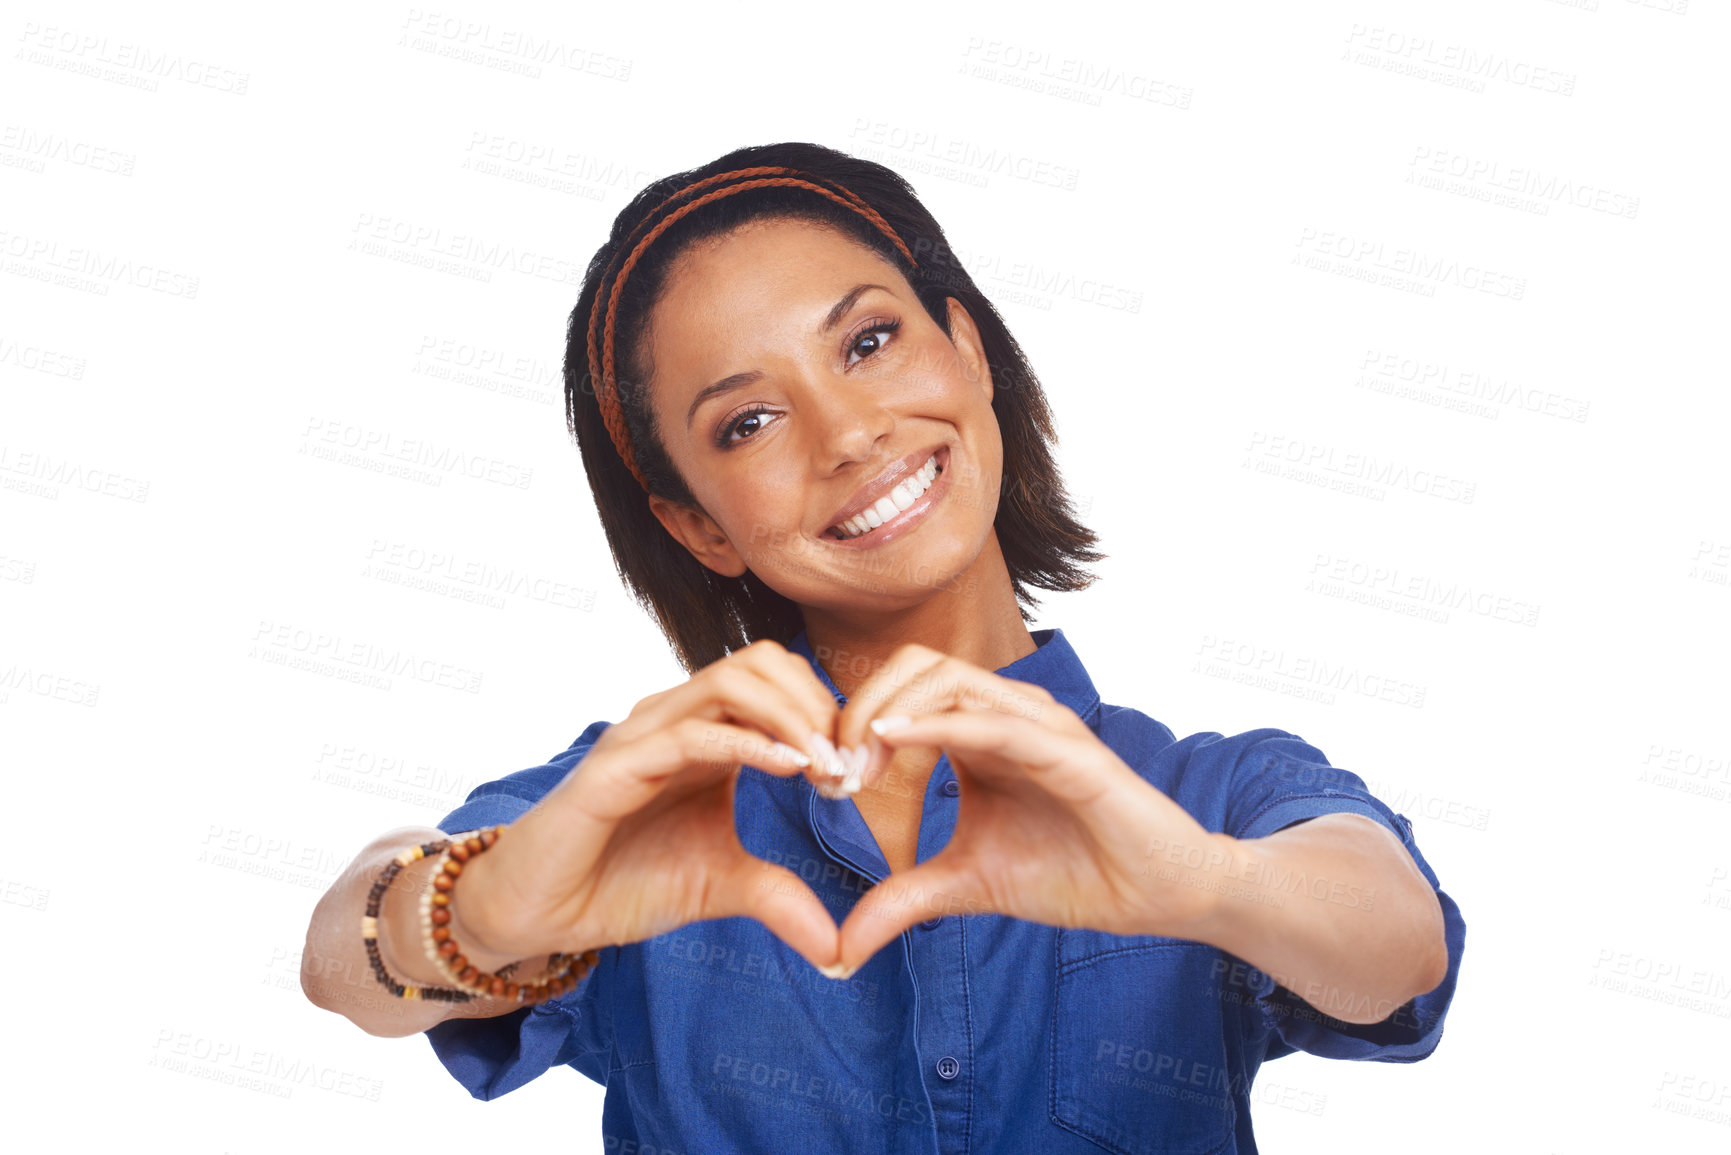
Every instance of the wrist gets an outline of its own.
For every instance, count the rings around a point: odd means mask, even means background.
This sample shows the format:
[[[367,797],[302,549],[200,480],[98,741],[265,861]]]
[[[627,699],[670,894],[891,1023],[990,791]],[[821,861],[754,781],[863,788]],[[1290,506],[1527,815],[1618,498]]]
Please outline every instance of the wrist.
[[[534,953],[500,948],[500,935],[488,916],[495,909],[489,901],[490,892],[487,883],[491,876],[491,862],[484,856],[478,856],[467,862],[459,884],[451,892],[449,929],[470,962],[482,971],[495,972]]]
[[[1154,872],[1162,890],[1156,903],[1158,925],[1146,932],[1162,936],[1185,938],[1230,950],[1230,944],[1240,940],[1245,916],[1255,911],[1254,893],[1243,884],[1248,844],[1223,833],[1198,829],[1192,839],[1161,845]]]
[[[377,945],[387,970],[402,980],[423,987],[443,985],[444,979],[435,965],[425,955],[419,907],[420,897],[429,888],[436,863],[436,856],[417,860],[402,868],[386,889],[379,918]]]

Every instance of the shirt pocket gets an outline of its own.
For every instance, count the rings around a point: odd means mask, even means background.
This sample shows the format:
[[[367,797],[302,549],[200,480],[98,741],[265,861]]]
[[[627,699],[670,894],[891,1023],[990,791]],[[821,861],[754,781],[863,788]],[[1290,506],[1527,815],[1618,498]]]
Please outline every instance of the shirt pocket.
[[[1060,931],[1050,1066],[1050,1110],[1053,1121],[1106,1149],[1124,1155],[1212,1155],[1230,1147],[1235,1120],[1234,1080],[1230,1072],[1223,1033],[1221,955],[1214,947],[1185,940],[1150,936],[1124,937],[1096,931]]]

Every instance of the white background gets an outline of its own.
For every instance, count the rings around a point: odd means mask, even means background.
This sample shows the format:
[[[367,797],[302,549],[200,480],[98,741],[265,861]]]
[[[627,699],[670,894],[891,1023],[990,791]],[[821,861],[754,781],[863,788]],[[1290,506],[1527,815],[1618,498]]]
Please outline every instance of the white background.
[[[306,4],[261,9],[73,3],[6,6],[0,104],[0,747],[11,828],[0,852],[0,937],[14,985],[3,1071],[8,1121],[70,1132],[47,1146],[128,1141],[189,1152],[388,1151],[409,1143],[598,1150],[601,1088],[563,1068],[490,1105],[469,1100],[419,1037],[379,1040],[303,1000],[297,960],[311,908],[339,869],[375,833],[444,816],[477,783],[538,763],[682,675],[660,634],[620,589],[564,419],[557,373],[577,277],[640,185],[745,144],[808,139],[881,161],[908,175],[1026,348],[1057,409],[1065,474],[1110,557],[1094,590],[1046,599],[1036,627],[1062,626],[1108,702],[1137,706],[1182,734],[1276,726],[1300,733],[1403,812],[1469,925],[1464,970],[1440,1050],[1416,1067],[1290,1057],[1264,1068],[1255,1100],[1264,1151],[1712,1151],[1730,1142],[1731,744],[1724,730],[1731,535],[1725,480],[1724,10],[1698,0],[1481,0],[1462,4],[1189,5],[1131,17],[1078,5],[752,7]],[[376,687],[289,665],[317,637],[479,674],[477,693],[401,674]],[[452,448],[525,486],[430,470],[419,480],[314,453],[366,439]],[[512,257],[416,263],[449,245]],[[498,596],[463,578],[481,569],[520,588]],[[248,1067],[291,1073],[241,1088]]]

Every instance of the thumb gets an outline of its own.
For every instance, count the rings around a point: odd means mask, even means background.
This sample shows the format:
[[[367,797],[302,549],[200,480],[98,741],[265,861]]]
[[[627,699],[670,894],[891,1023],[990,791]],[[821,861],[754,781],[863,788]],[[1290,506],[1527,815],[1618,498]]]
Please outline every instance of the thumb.
[[[838,955],[838,935],[833,916],[809,887],[793,871],[743,852],[738,862],[724,874],[712,913],[705,916],[712,918],[742,916],[754,918],[819,970],[832,967]]]
[[[840,927],[841,960],[848,975],[859,968],[885,945],[916,923],[940,915],[987,912],[988,906],[976,897],[971,874],[942,852],[925,863],[892,874],[861,897]]]

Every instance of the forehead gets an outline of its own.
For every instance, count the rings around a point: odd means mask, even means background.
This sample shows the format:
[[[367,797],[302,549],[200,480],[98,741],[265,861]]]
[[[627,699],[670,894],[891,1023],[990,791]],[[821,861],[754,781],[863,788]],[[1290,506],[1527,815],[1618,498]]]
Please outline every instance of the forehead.
[[[885,283],[899,290],[905,284],[895,267],[875,252],[834,228],[809,221],[771,218],[749,222],[732,231],[694,244],[673,261],[651,319],[657,354],[664,352],[663,345],[684,345],[686,336],[706,336],[716,329],[749,318],[757,325],[791,326],[808,332],[835,300],[862,279]]]
[[[840,298],[862,282],[880,283],[899,293],[911,292],[904,277],[890,261],[836,228],[801,219],[761,218],[692,245],[673,260],[643,336],[647,346],[652,408],[680,416],[668,428],[683,427],[688,399],[708,384],[736,373],[766,369],[773,358],[796,356],[815,341],[826,316]]]

